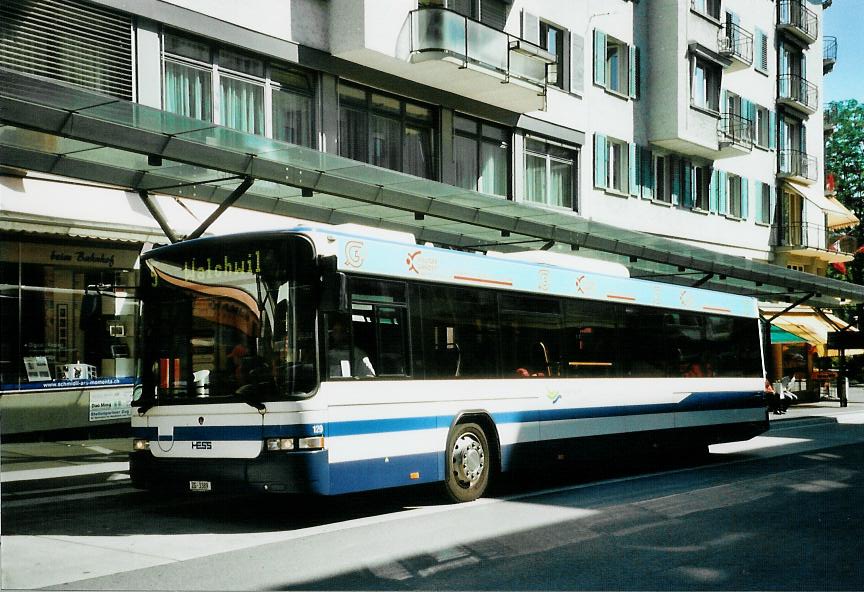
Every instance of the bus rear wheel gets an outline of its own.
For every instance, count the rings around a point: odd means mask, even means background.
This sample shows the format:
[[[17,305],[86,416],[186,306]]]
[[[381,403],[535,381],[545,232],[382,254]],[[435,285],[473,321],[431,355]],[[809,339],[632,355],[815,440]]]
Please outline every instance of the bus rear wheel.
[[[489,483],[489,477],[492,461],[488,440],[483,430],[479,425],[472,423],[462,423],[455,426],[450,435],[446,450],[446,462],[445,489],[450,498],[457,502],[466,502],[475,500],[483,495]]]

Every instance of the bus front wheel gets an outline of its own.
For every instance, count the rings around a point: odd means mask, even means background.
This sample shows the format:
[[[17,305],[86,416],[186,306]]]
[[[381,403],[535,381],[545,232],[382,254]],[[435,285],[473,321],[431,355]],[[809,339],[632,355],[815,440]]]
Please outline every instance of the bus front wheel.
[[[472,423],[463,423],[455,426],[450,435],[446,451],[446,464],[445,487],[447,493],[455,502],[465,502],[472,501],[482,496],[488,486],[490,469],[492,465],[488,440],[483,430],[479,425]]]

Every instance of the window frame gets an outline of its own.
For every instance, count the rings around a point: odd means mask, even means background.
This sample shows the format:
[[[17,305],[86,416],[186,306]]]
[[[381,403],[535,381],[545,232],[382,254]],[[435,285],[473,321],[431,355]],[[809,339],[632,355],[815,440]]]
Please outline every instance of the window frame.
[[[456,137],[474,141],[476,169],[473,176],[476,177],[473,188],[458,184],[460,179],[456,178],[454,184],[467,189],[482,192],[481,182],[482,178],[481,167],[484,144],[491,145],[497,142],[499,149],[503,143],[506,152],[505,163],[506,167],[504,181],[505,189],[504,194],[484,192],[488,195],[494,195],[509,199],[512,193],[512,138],[513,134],[512,129],[459,113],[454,113],[453,123],[454,145]],[[458,127],[457,120],[462,120],[476,125],[474,133]],[[501,132],[504,139],[496,138],[486,133],[487,129],[495,129]]]
[[[721,94],[720,89],[722,73],[717,65],[699,56],[692,55],[690,103],[692,107],[710,112],[715,115],[720,115],[720,105]],[[704,104],[697,100],[699,97],[696,90],[704,90]],[[699,74],[700,69],[704,74],[701,80]]]
[[[523,155],[524,194],[522,201],[533,204],[556,209],[579,212],[579,196],[578,192],[579,180],[579,147],[567,145],[536,136],[525,136]],[[553,163],[569,165],[571,169],[570,196],[570,205],[563,205],[551,204],[546,201],[538,201],[529,198],[528,167],[528,157],[541,158],[544,162],[544,186],[549,188],[552,175],[552,167]],[[573,158],[566,158],[562,155],[556,155],[551,152],[557,151],[568,151]],[[529,145],[533,143],[542,144],[543,151],[534,149]]]

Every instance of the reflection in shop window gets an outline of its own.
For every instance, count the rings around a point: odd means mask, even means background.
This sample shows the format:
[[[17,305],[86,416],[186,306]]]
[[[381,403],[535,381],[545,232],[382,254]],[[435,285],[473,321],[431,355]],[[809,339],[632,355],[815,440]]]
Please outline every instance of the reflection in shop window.
[[[39,244],[4,240],[4,248],[0,254],[0,343],[0,388],[10,390],[69,386],[70,381],[105,381],[109,384],[131,380],[135,373],[134,355],[137,306],[131,287],[137,283],[137,272],[132,269],[138,250],[122,250],[95,245],[69,243]]]

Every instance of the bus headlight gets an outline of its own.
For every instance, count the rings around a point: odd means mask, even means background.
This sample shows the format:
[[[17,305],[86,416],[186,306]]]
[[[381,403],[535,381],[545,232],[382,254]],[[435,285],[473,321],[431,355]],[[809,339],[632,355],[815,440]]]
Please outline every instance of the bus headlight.
[[[294,445],[294,438],[271,438],[266,440],[266,448],[268,451],[272,451],[293,450],[295,446]]]
[[[298,438],[298,449],[324,449],[324,436],[313,436],[315,437]]]
[[[148,439],[133,439],[133,451],[147,451],[150,447],[150,443]]]

